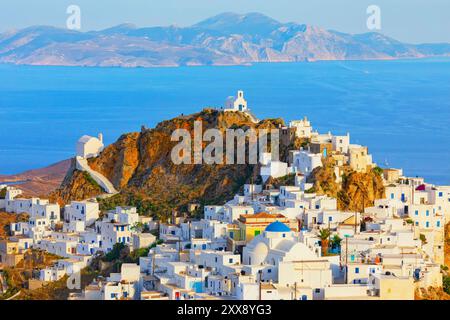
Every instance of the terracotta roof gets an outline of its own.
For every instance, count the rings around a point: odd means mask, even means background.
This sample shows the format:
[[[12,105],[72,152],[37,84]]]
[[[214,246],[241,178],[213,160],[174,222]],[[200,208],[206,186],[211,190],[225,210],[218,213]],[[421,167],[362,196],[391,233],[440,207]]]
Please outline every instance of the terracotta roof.
[[[253,214],[241,215],[238,220],[245,223],[262,223],[260,222],[254,222],[250,220],[264,219],[271,220],[283,219],[287,219],[284,215],[277,213],[279,214],[272,214],[265,212],[259,212],[261,213]]]

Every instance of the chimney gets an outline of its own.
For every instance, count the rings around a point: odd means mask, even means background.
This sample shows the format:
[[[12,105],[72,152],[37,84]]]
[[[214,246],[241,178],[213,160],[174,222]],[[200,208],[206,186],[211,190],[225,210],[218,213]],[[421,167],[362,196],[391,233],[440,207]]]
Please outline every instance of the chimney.
[[[98,134],[98,139],[99,139],[102,144],[103,142],[103,134],[101,133]]]

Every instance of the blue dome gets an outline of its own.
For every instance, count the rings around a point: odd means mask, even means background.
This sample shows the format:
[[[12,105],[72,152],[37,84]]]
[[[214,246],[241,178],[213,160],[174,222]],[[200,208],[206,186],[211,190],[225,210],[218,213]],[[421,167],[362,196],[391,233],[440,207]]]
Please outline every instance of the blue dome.
[[[283,223],[279,222],[280,221],[275,221],[266,227],[265,231],[272,232],[290,232],[291,230],[290,228]]]

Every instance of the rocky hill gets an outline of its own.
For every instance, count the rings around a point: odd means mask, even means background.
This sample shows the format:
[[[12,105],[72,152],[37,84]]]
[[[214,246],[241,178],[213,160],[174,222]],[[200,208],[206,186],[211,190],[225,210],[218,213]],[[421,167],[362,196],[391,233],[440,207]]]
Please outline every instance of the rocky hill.
[[[159,215],[163,218],[167,217],[173,209],[183,209],[188,203],[197,202],[203,204],[222,203],[232,197],[243,184],[251,180],[256,181],[259,171],[258,165],[230,165],[224,164],[213,165],[187,164],[175,165],[171,159],[171,150],[178,142],[171,141],[171,135],[174,129],[185,128],[193,134],[194,121],[198,120],[203,122],[203,130],[210,128],[217,128],[222,131],[228,128],[276,128],[283,122],[279,119],[265,120],[255,124],[245,113],[227,113],[206,109],[199,113],[187,116],[181,116],[171,120],[162,122],[153,129],[142,128],[141,132],[128,133],[123,135],[114,143],[106,148],[99,157],[88,160],[90,167],[107,177],[120,192],[117,196],[101,201],[105,209],[120,204],[136,205],[140,212]],[[103,192],[86,174],[76,170],[73,163],[60,188],[50,198],[65,203],[69,201],[95,197]]]
[[[22,190],[25,197],[38,196],[46,195],[58,188],[61,184],[70,166],[71,162],[70,160],[64,160],[46,167],[27,171],[13,175],[0,175],[0,182],[14,182],[18,183],[18,187]]]
[[[234,65],[261,62],[284,62],[324,60],[355,60],[417,58],[440,56],[450,56],[450,43],[413,45],[403,43],[378,33],[370,33],[351,35],[314,26],[294,23],[282,23],[259,13],[244,14],[224,13],[189,27],[154,27],[138,28],[134,25],[126,24],[99,31],[81,32],[45,26],[35,26],[20,30],[14,30],[0,34],[0,63],[40,65],[92,66],[150,67],[159,66],[202,65]]]
[[[98,157],[89,159],[90,167],[108,178],[120,193],[112,197],[101,200],[102,209],[110,209],[120,205],[135,205],[141,213],[153,215],[166,219],[173,210],[185,210],[189,203],[212,204],[221,204],[230,199],[242,188],[243,184],[251,182],[260,182],[259,165],[244,164],[238,165],[174,164],[171,158],[171,151],[178,142],[171,141],[171,134],[176,129],[185,128],[193,135],[194,121],[203,121],[203,131],[209,128],[217,128],[223,132],[229,128],[277,128],[284,123],[282,119],[267,119],[254,124],[246,113],[225,112],[205,108],[202,112],[191,115],[183,116],[159,123],[154,129],[141,128],[141,132],[135,132],[122,135],[116,142],[106,148]],[[309,181],[314,183],[314,192],[330,195],[338,199],[339,208],[343,210],[360,210],[373,204],[373,200],[384,197],[384,189],[381,177],[375,170],[368,173],[346,172],[341,183],[336,183],[332,165],[327,160],[323,167],[315,169]],[[72,201],[98,197],[104,192],[87,173],[76,170],[74,160],[60,188],[50,196],[51,200],[57,200],[62,204]],[[269,179],[267,185],[275,186],[284,185],[293,185],[294,180],[292,176],[276,179]],[[281,155],[293,147],[302,141],[295,141],[288,145],[281,145]],[[203,148],[210,143],[203,142]],[[224,143],[224,153],[227,148]]]

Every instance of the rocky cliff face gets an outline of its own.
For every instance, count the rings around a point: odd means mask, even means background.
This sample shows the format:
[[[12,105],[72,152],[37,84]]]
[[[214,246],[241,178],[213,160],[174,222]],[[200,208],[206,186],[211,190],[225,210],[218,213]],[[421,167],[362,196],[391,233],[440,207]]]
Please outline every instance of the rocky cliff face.
[[[338,202],[338,208],[342,210],[357,211],[362,212],[367,207],[373,206],[374,200],[378,199],[385,198],[385,190],[381,176],[374,170],[364,173],[359,173],[348,169],[344,175],[342,183],[336,183],[336,177],[333,168],[329,162],[325,161],[324,166],[315,169],[308,181],[314,184],[314,193],[323,194],[337,198]]]
[[[60,187],[54,192],[50,193],[49,198],[52,202],[58,202],[61,206],[71,201],[78,201],[96,197],[97,196],[102,194],[103,192],[102,188],[92,180],[87,173],[77,170],[75,164],[75,159],[72,159],[70,166],[62,183]]]
[[[143,211],[164,215],[170,214],[171,209],[179,209],[192,202],[209,203],[222,203],[234,195],[243,184],[251,180],[255,181],[259,173],[258,165],[243,164],[239,165],[219,164],[215,165],[197,164],[187,164],[175,165],[171,159],[171,150],[178,142],[170,140],[173,131],[180,128],[187,129],[193,137],[194,121],[203,121],[203,133],[206,129],[215,128],[224,131],[228,128],[274,128],[283,123],[280,119],[265,120],[255,124],[246,114],[230,112],[226,113],[207,109],[199,113],[188,116],[182,116],[159,124],[153,129],[144,128],[139,132],[124,134],[114,143],[106,148],[99,157],[88,160],[90,167],[99,172],[109,179],[121,193],[102,202],[106,207],[122,204],[136,205]],[[77,199],[94,197],[102,193],[101,189],[89,182],[82,173],[71,168],[61,186],[53,196],[63,202]]]

